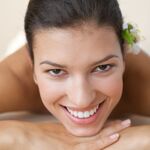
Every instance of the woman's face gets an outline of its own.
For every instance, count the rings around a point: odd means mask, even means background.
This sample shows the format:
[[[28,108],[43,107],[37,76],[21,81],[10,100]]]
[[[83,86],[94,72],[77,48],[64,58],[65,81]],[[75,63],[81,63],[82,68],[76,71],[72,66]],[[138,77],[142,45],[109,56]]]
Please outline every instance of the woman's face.
[[[114,31],[111,27],[97,27],[93,25],[83,25],[77,28],[54,29],[48,29],[37,31],[34,38],[34,44],[33,46],[35,63],[34,66],[34,78],[39,88],[40,95],[45,106],[66,128],[71,134],[78,136],[91,136],[97,134],[101,129],[111,112],[118,102],[121,96],[123,83],[122,84],[122,79],[124,68],[124,64],[118,39]]]

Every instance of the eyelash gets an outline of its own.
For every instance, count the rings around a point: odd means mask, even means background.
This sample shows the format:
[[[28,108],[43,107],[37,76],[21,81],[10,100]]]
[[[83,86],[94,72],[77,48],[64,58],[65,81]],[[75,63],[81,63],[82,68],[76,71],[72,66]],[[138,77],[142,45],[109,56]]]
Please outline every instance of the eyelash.
[[[96,68],[92,71],[95,72],[105,73],[111,70],[115,65],[113,64],[103,64],[105,65],[100,65],[96,67]],[[100,67],[104,67],[104,70],[98,71],[100,70],[96,71],[98,67],[98,69],[103,69]]]
[[[110,71],[115,65],[113,64],[103,64],[105,65],[100,65],[96,67],[92,70],[92,72],[97,73],[106,73]],[[58,76],[58,78],[67,74],[66,71],[65,71],[61,69],[52,69],[45,71],[47,72],[52,76],[57,78]],[[103,70],[99,71],[101,70],[96,70],[99,69],[103,69],[100,67],[104,67]],[[53,72],[56,71],[55,73]],[[58,70],[58,74],[57,72]]]
[[[52,69],[45,71],[48,72],[51,76],[56,77],[60,77],[66,74],[66,72],[61,69]],[[56,73],[57,71],[59,72],[63,72],[61,73]],[[56,71],[55,73],[53,72]]]

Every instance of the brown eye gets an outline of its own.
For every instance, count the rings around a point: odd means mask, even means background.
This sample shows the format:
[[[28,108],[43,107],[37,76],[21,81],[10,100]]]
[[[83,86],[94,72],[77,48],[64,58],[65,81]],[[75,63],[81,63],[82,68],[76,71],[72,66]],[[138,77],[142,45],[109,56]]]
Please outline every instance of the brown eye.
[[[110,64],[104,64],[106,65],[101,65],[96,67],[94,70],[94,72],[106,72],[110,70],[110,69],[114,66]]]
[[[52,69],[48,71],[49,74],[53,76],[57,76],[55,77],[60,76],[66,73],[62,70],[60,69]]]

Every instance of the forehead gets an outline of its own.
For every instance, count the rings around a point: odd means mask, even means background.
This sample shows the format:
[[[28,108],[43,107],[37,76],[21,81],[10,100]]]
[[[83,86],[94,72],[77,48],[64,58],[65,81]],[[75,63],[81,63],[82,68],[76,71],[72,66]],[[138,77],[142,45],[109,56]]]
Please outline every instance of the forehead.
[[[44,33],[46,38],[46,33],[48,37],[56,40],[59,39],[57,40],[61,39],[62,40],[64,38],[69,38],[68,40],[72,38],[76,39],[81,40],[81,38],[85,38],[83,39],[90,37],[91,38],[95,37],[96,38],[104,37],[103,38],[107,37],[107,33],[110,37],[110,35],[115,36],[117,37],[113,28],[114,27],[108,26],[98,26],[95,24],[91,23],[87,24],[83,24],[71,27],[61,28],[42,28],[36,31],[34,35],[34,41],[42,35],[43,37]],[[89,35],[93,35],[91,36]]]
[[[95,26],[97,25],[81,25],[81,26],[69,28],[59,28],[38,30],[35,34],[34,39],[34,44],[33,46],[34,54],[39,57],[46,57],[50,56],[49,57],[67,54],[74,55],[84,55],[88,53],[90,55],[86,57],[91,57],[91,52],[96,55],[100,55],[100,53],[105,55],[111,51],[118,50],[120,51],[120,45],[116,34],[112,27],[107,26],[99,27]]]

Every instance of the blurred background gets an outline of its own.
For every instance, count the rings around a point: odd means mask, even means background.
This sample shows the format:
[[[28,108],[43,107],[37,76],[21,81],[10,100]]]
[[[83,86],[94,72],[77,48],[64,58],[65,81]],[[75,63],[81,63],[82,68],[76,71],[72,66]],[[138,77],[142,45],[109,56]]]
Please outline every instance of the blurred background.
[[[13,52],[22,45],[25,41],[23,29],[24,27],[24,19],[25,13],[29,0],[0,0],[0,59],[1,59]],[[143,49],[150,54],[150,16],[149,18],[150,10],[150,0],[119,0],[120,6],[122,10],[125,20],[129,21],[129,22],[137,24],[141,32],[141,35],[145,38],[141,43]]]

